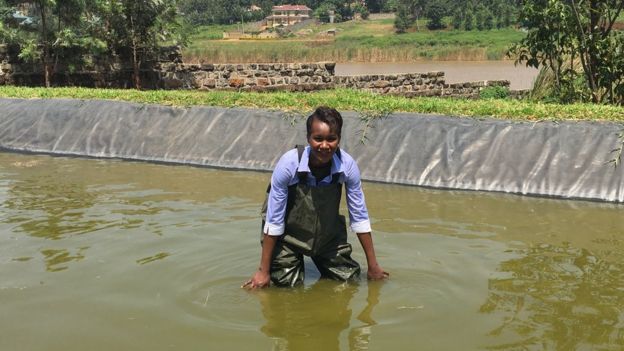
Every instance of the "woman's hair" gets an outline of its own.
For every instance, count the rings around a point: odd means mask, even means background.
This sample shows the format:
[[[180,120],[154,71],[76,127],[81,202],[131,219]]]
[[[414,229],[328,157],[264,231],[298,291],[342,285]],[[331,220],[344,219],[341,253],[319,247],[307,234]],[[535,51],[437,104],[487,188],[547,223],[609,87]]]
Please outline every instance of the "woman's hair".
[[[311,134],[312,123],[315,119],[319,121],[323,122],[329,125],[331,131],[335,133],[341,138],[341,131],[343,123],[342,117],[336,109],[325,106],[320,106],[309,116],[306,123],[307,133],[307,137],[309,138]]]

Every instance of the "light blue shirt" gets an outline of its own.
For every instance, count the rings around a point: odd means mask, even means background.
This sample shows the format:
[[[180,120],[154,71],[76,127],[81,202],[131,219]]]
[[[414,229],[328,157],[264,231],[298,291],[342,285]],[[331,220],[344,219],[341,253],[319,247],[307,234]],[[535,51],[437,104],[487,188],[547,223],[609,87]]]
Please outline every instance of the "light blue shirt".
[[[357,233],[371,232],[370,222],[361,185],[359,169],[354,159],[342,149],[340,153],[340,159],[335,153],[332,160],[331,174],[323,179],[317,184],[316,178],[312,175],[308,164],[310,149],[308,145],[302,154],[301,162],[298,162],[298,152],[296,148],[285,153],[278,162],[273,172],[271,180],[271,189],[269,194],[266,223],[263,231],[269,235],[276,236],[284,234],[285,228],[285,218],[289,186],[299,183],[298,172],[308,172],[307,184],[312,187],[330,185],[333,175],[339,173],[339,183],[345,184],[346,192],[346,199],[349,215],[351,229]]]

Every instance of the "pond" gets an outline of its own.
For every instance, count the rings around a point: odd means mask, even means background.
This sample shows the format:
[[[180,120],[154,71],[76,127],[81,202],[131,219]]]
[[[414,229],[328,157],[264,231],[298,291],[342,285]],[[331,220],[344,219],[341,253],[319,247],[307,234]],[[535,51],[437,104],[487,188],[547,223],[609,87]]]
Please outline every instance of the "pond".
[[[118,161],[0,153],[0,314],[0,350],[251,350],[486,350],[579,350],[586,349],[621,350],[624,346],[624,225],[621,205],[525,197],[490,193],[446,191],[364,182],[379,262],[392,274],[388,281],[347,284],[323,280],[308,261],[304,287],[249,292],[240,288],[259,263],[259,208],[270,174]],[[356,260],[365,263],[361,248],[352,234]]]

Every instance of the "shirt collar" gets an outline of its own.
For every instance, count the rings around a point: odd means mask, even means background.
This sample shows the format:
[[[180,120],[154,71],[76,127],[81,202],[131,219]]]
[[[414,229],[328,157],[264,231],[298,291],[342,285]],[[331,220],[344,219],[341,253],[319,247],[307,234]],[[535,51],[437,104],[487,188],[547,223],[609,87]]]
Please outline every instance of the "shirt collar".
[[[308,144],[305,148],[300,161],[297,171],[300,172],[310,172],[309,163],[309,159],[310,147]],[[332,158],[331,175],[338,173],[344,173],[342,161],[335,152]]]

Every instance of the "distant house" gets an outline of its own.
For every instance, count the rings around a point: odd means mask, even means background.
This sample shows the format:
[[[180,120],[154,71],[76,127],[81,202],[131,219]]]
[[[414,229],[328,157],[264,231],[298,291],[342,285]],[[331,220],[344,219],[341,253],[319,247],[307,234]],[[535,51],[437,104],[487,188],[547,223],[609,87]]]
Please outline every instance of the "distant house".
[[[311,18],[312,10],[304,5],[281,5],[277,6],[272,6],[272,15],[265,18],[266,23],[266,27],[269,28],[280,26],[289,26],[306,20]]]

